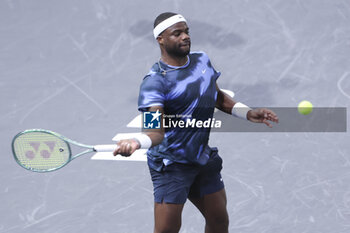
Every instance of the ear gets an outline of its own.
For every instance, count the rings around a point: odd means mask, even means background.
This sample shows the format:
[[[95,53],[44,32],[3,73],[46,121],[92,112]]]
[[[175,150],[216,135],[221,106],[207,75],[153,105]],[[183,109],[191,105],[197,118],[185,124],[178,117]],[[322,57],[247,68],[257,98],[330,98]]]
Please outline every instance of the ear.
[[[157,40],[160,45],[163,45],[164,44],[164,40],[162,36],[161,35],[157,37]]]

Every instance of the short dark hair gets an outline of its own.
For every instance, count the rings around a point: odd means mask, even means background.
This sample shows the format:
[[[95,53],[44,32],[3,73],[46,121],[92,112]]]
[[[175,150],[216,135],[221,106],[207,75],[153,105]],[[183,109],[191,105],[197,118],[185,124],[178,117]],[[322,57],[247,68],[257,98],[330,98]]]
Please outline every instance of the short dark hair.
[[[169,12],[165,12],[161,14],[157,16],[157,17],[154,22],[154,28],[160,23],[168,18],[173,17],[171,16],[177,15],[177,13]]]

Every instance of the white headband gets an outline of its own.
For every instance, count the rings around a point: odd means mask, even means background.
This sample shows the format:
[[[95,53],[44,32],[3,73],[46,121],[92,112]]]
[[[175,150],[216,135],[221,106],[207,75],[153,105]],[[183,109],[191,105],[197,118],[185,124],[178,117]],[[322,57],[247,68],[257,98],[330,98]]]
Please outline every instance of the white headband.
[[[155,39],[165,30],[171,26],[179,22],[186,22],[185,18],[182,15],[178,14],[168,18],[160,23],[154,28],[153,32]]]

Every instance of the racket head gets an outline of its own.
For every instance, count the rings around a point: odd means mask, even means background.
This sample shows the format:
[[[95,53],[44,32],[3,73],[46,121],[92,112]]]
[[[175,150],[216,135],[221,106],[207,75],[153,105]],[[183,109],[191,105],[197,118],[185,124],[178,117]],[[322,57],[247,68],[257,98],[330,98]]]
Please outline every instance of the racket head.
[[[70,146],[63,136],[51,131],[40,129],[29,129],[31,130],[26,130],[17,134],[12,141],[12,151],[15,159],[18,164],[24,168],[31,171],[38,172],[47,172],[54,171],[61,168],[70,162],[72,155]]]

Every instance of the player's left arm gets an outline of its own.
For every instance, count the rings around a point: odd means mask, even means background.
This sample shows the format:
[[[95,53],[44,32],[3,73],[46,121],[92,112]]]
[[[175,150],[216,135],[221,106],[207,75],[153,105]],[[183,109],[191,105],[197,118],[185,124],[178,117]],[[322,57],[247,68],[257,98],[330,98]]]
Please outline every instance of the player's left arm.
[[[235,100],[230,96],[221,90],[220,89],[216,82],[216,89],[218,94],[217,95],[216,105],[215,107],[220,110],[226,113],[231,114],[233,106],[236,104]]]
[[[271,123],[269,121],[273,122],[278,123],[279,120],[277,115],[271,110],[266,108],[259,108],[255,109],[252,109],[248,111],[246,116],[247,120],[248,120],[255,123],[263,123],[270,127],[272,127]],[[229,114],[232,114],[232,110],[234,106],[237,102],[232,98],[228,95],[222,91],[221,91],[216,82],[216,88],[218,93],[217,95],[216,108],[217,108],[222,111]]]

